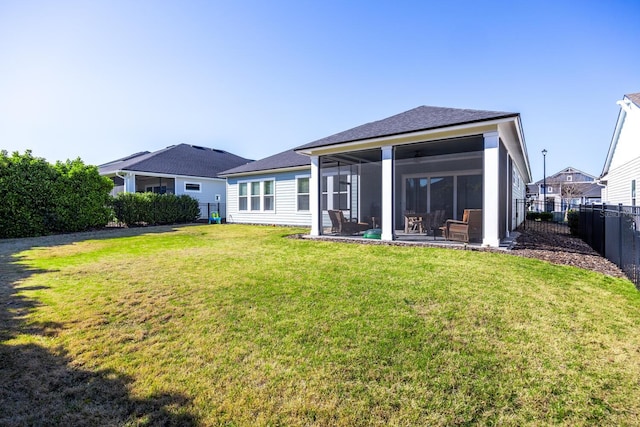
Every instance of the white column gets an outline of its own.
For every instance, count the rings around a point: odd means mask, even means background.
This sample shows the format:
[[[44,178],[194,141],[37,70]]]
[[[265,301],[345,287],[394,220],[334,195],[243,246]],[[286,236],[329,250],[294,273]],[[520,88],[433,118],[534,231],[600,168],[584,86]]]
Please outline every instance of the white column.
[[[309,196],[310,197],[309,206],[311,214],[311,227],[310,236],[320,236],[320,223],[321,215],[319,199],[320,197],[320,178],[319,174],[320,170],[319,163],[319,156],[310,156],[311,164],[311,168]]]
[[[499,159],[499,136],[498,132],[490,132],[484,134],[484,164],[483,168],[484,176],[483,189],[484,193],[483,198],[483,246],[499,247],[500,240],[499,235],[499,172],[500,168]]]
[[[394,232],[393,219],[393,189],[394,177],[393,164],[394,160],[393,155],[393,146],[382,146],[382,200],[381,213],[382,219],[381,223],[382,227],[381,240],[392,241]]]
[[[127,193],[135,193],[136,191],[136,175],[133,173],[126,173],[124,177],[124,192]]]

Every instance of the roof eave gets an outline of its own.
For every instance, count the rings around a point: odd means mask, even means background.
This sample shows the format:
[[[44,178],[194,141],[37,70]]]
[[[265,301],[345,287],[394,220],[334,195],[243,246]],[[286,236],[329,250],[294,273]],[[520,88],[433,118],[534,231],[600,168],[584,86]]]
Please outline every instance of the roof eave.
[[[295,152],[309,156],[335,152],[338,149],[342,149],[347,148],[349,152],[363,146],[400,145],[406,143],[418,142],[422,139],[438,139],[438,137],[430,138],[436,135],[449,132],[462,132],[473,129],[496,126],[501,123],[509,122],[519,118],[519,114],[515,113],[503,117],[486,120],[478,120],[446,126],[442,126],[407,132],[362,139],[330,144],[307,148],[298,148],[294,149]],[[479,132],[469,132],[468,135],[471,135]]]
[[[250,176],[277,173],[296,171],[301,171],[305,170],[310,169],[311,164],[303,166],[288,167],[280,168],[273,168],[261,170],[241,172],[229,173],[222,174],[219,176],[226,178],[233,178],[243,176]]]
[[[119,169],[114,171],[105,173],[103,176],[117,176],[118,174],[131,173],[137,175],[151,176],[155,177],[172,178],[183,178],[215,180],[224,181],[225,179],[220,176],[216,177],[208,177],[196,175],[172,174],[145,171],[141,171],[130,169]]]

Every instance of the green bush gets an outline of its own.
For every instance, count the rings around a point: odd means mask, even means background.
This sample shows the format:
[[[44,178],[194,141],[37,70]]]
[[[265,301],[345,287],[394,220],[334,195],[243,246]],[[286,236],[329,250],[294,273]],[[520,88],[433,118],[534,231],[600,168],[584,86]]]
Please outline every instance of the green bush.
[[[85,165],[80,159],[76,160],[56,163],[55,168],[58,173],[57,185],[59,198],[56,204],[55,215],[55,231],[68,232],[80,231],[93,228],[103,227],[110,221],[112,214],[109,205],[111,198],[109,194],[114,184],[109,178],[100,176],[97,167]]]
[[[0,154],[0,232],[0,238],[12,238],[44,235],[56,232],[65,232],[80,231],[103,226],[108,222],[110,212],[108,207],[109,193],[113,184],[108,178],[100,176],[95,166],[87,166],[79,159],[53,165],[42,158],[35,158],[28,149],[23,155],[15,151],[10,157],[4,149]]]
[[[116,220],[129,226],[157,225],[166,224],[192,222],[198,219],[200,215],[199,202],[195,199],[187,195],[159,194],[147,192],[148,193],[120,193],[113,199],[113,209]]]
[[[579,220],[580,216],[578,211],[574,210],[569,210],[567,214],[567,220],[571,235],[578,236],[580,231],[580,227]]]
[[[539,216],[540,220],[545,222],[552,221],[553,219],[553,213],[551,212],[540,212],[540,214]]]
[[[527,220],[544,221],[551,221],[553,218],[553,213],[549,212],[527,212],[526,217]]]

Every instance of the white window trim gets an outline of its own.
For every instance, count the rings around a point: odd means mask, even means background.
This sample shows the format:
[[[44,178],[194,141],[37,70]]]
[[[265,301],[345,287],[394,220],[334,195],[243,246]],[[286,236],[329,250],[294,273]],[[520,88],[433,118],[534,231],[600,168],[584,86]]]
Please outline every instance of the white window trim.
[[[339,182],[336,184],[335,178],[341,176],[346,176],[350,186],[352,183],[352,175],[348,174],[341,174],[336,171],[329,171],[331,172],[323,173],[323,177],[327,176],[327,188],[322,189],[327,191],[321,191],[321,196],[327,196],[327,202],[325,211],[331,210],[338,209],[338,207],[333,206],[333,201],[335,196],[339,194],[345,194],[345,193],[349,196],[350,191],[343,192],[339,191]],[[344,212],[349,212],[351,209],[351,199],[347,197],[347,209],[340,209]]]
[[[184,184],[184,191],[190,193],[201,193],[202,191],[202,184],[198,182],[193,182],[185,181]],[[197,190],[195,190],[187,189],[187,185],[197,185],[199,189]]]
[[[238,190],[238,211],[243,212],[255,212],[274,213],[276,204],[276,184],[277,182],[275,177],[265,177],[265,178],[249,180],[241,180],[237,182]],[[273,197],[273,209],[267,210],[264,209],[264,197],[269,196]],[[270,195],[266,195],[264,191],[264,183],[268,181],[273,181],[273,194]],[[259,195],[260,205],[260,209],[252,209],[251,198]],[[247,197],[247,210],[240,210],[240,197]],[[252,184],[257,182],[260,182],[260,190],[259,194],[252,194]],[[240,196],[239,188],[241,184],[247,184],[247,196]]]
[[[296,212],[310,212],[310,191],[311,179],[310,175],[297,175],[299,176],[295,176],[295,180],[296,208]],[[298,181],[301,179],[308,179],[309,181],[309,192],[307,193],[299,193],[298,190]],[[309,198],[309,208],[307,209],[300,209],[298,205],[298,197],[301,195],[307,195]]]

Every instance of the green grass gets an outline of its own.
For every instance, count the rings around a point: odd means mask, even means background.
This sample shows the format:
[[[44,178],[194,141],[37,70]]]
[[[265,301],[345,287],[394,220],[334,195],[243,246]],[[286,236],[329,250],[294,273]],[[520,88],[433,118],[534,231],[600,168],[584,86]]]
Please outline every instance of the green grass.
[[[93,424],[314,425],[636,425],[640,416],[640,296],[630,282],[574,268],[504,254],[431,248],[365,245],[283,238],[301,230],[233,225],[166,228],[119,237],[102,234],[96,239],[54,245],[46,243],[1,259],[0,273],[11,278],[0,295],[2,328],[0,351],[1,423],[38,424],[39,420]]]

